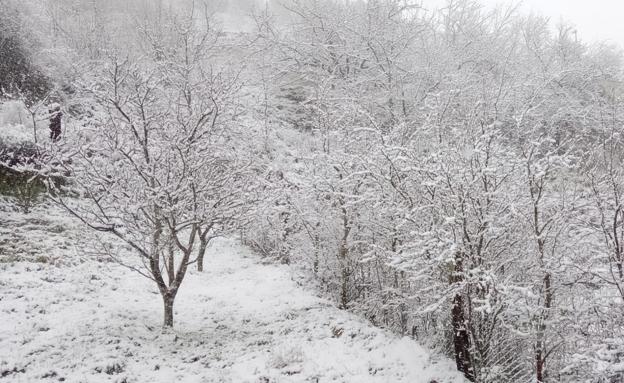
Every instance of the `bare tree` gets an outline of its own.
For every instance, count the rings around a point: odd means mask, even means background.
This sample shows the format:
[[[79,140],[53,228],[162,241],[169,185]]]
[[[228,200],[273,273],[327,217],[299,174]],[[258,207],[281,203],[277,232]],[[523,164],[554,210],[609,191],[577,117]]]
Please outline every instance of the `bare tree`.
[[[94,84],[95,93],[106,111],[106,116],[97,129],[82,133],[80,142],[68,144],[64,147],[65,158],[58,158],[62,171],[69,174],[68,187],[53,193],[53,199],[94,230],[111,234],[139,255],[144,267],[138,270],[156,283],[164,303],[164,327],[173,327],[173,304],[190,264],[203,258],[213,225],[234,218],[229,216],[240,203],[234,181],[239,182],[241,164],[233,147],[231,130],[235,107],[233,99],[239,88],[237,73],[211,64],[207,57],[215,47],[214,31],[209,24],[198,28],[192,14],[187,21],[172,23],[173,34],[182,44],[171,50],[142,59],[115,59],[105,68],[104,81]],[[125,264],[133,264],[112,253],[116,259]]]

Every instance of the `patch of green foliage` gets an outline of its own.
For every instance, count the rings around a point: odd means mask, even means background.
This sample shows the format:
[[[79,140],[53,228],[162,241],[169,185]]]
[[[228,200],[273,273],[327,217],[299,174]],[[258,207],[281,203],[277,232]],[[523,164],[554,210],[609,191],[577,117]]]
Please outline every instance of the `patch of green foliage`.
[[[10,197],[11,199],[20,210],[27,214],[38,204],[43,201],[46,191],[46,186],[43,179],[37,173],[30,171],[18,171],[9,167],[4,166],[0,166],[0,195]]]

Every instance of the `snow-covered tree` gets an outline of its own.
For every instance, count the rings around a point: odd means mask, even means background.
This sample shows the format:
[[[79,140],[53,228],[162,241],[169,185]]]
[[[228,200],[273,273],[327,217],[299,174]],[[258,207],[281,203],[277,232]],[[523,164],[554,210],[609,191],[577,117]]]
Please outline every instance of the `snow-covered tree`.
[[[105,112],[97,126],[80,132],[79,138],[61,147],[54,168],[67,174],[68,187],[52,191],[54,199],[94,230],[111,234],[139,255],[145,269],[137,269],[156,283],[164,302],[164,326],[173,326],[173,304],[190,264],[197,261],[201,270],[204,254],[213,229],[234,219],[245,197],[245,160],[238,157],[234,139],[234,123],[237,113],[237,97],[240,87],[236,70],[215,64],[208,58],[214,54],[216,32],[208,25],[198,26],[192,16],[172,23],[174,43],[169,50],[153,43],[154,55],[140,58],[112,59],[91,82],[90,87]],[[124,264],[135,265],[108,247],[109,254]]]

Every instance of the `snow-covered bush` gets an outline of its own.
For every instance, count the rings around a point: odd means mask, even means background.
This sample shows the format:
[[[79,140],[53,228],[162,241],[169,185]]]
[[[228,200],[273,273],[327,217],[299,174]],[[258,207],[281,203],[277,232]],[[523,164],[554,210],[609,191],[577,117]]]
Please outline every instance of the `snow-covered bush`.
[[[295,367],[299,365],[305,361],[305,356],[300,346],[291,345],[293,346],[282,346],[277,348],[273,350],[272,355],[270,362],[270,367],[278,369],[283,369],[289,367]]]
[[[34,164],[41,159],[40,153],[32,138],[32,130],[27,129],[24,125],[12,124],[0,124],[0,195],[7,196],[14,205],[25,213],[29,213],[34,206],[43,200],[46,190],[44,182],[33,168]],[[19,103],[7,103],[12,107],[7,114],[3,108],[0,117],[5,117],[7,121],[17,116],[11,112],[19,112]],[[4,107],[6,103],[0,106]]]

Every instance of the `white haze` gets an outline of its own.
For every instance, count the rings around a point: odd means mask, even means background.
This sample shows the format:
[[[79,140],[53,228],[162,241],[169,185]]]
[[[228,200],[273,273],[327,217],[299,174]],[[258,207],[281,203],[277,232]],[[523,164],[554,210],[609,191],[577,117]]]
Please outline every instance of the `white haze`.
[[[624,46],[624,27],[622,27],[622,16],[624,12],[624,2],[613,0],[595,0],[590,3],[582,0],[526,0],[522,1],[508,0],[483,0],[482,3],[491,8],[499,5],[508,6],[519,5],[522,12],[540,14],[549,18],[554,26],[562,22],[573,26],[577,29],[579,39],[589,42],[604,42]],[[264,0],[221,0],[216,2],[217,6],[220,10],[218,14],[225,30],[230,31],[247,31],[253,27],[253,20],[250,16],[253,9],[263,4]],[[422,0],[422,6],[427,9],[433,9],[443,7],[448,0]]]

